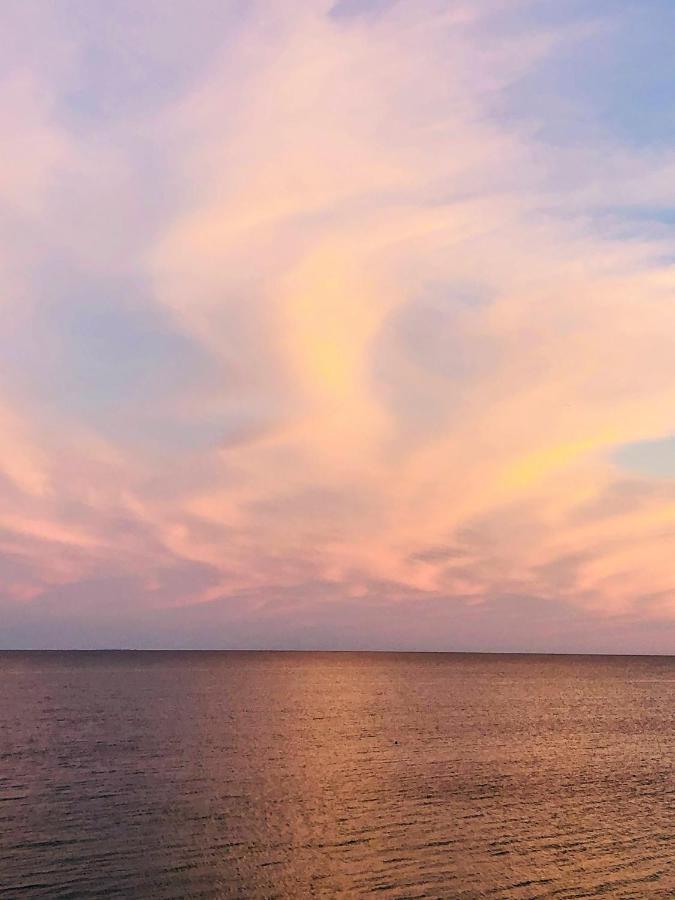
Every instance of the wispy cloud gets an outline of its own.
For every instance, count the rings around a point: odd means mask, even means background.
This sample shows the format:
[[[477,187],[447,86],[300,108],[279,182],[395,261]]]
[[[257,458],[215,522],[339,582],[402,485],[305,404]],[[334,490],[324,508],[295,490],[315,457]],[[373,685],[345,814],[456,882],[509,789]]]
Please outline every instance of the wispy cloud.
[[[666,650],[675,607],[670,561],[675,509],[669,468],[627,465],[624,446],[668,438],[675,428],[675,318],[670,206],[675,178],[673,144],[646,126],[628,128],[630,98],[604,75],[608,60],[638,68],[642,51],[629,35],[653,37],[666,8],[655,2],[652,21],[630,4],[586,6],[520,2],[331,2],[199,3],[94,5],[63,1],[4,5],[1,131],[4,157],[0,194],[3,377],[0,386],[0,603],[11,624],[2,642],[169,643],[349,644],[434,646]],[[579,93],[567,75],[570,65],[586,72],[594,89]],[[631,85],[648,96],[652,82]]]

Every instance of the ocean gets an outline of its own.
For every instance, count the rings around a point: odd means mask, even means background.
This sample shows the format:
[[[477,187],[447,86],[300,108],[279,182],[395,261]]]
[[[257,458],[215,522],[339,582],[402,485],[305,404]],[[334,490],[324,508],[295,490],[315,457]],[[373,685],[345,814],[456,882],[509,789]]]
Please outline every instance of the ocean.
[[[103,652],[0,652],[0,898],[43,898],[385,897],[492,898],[671,898],[675,895],[674,658],[386,653],[101,651]]]

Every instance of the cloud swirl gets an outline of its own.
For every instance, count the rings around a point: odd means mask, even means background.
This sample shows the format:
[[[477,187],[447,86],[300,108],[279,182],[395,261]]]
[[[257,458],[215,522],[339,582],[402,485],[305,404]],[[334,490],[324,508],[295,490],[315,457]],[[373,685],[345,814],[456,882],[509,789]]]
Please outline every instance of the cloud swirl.
[[[658,33],[674,16],[665,4],[599,3],[592,19],[582,6],[502,0],[387,2],[304,0],[101,4],[7,0],[2,9],[0,256],[2,378],[0,382],[0,604],[3,645],[347,646],[672,652],[675,612],[673,571],[675,386],[674,147],[658,123],[674,112],[657,87],[672,74]]]

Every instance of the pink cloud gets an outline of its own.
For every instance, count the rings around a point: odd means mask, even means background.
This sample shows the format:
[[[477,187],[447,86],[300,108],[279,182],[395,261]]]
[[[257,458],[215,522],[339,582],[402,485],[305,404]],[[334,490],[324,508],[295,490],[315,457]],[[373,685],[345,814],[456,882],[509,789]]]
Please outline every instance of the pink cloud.
[[[373,645],[406,643],[406,621],[417,644],[435,646],[464,612],[473,624],[462,633],[472,647],[517,619],[524,647],[559,648],[558,626],[576,649],[586,645],[574,621],[590,623],[600,646],[630,646],[630,623],[651,623],[657,632],[675,616],[668,544],[675,513],[670,486],[653,480],[649,503],[618,509],[606,500],[625,477],[610,459],[615,446],[669,434],[675,397],[673,273],[658,229],[629,240],[598,231],[590,220],[596,206],[656,199],[673,187],[673,154],[618,145],[606,134],[579,150],[544,144],[524,120],[497,116],[493,102],[526,73],[588,32],[586,27],[498,33],[491,17],[514,4],[468,4],[449,13],[441,3],[395,4],[383,14],[342,20],[329,14],[332,4],[262,3],[237,28],[235,40],[141,119],[132,113],[88,131],[54,112],[71,76],[69,66],[54,63],[55,85],[39,69],[9,77],[10,116],[0,123],[13,176],[0,182],[7,219],[25,222],[0,273],[9,313],[3,339],[33,347],[32,316],[39,320],[50,291],[34,272],[64,271],[63,313],[76,305],[67,288],[93,284],[81,304],[101,307],[104,287],[118,278],[122,299],[106,299],[121,341],[138,341],[130,359],[149,357],[160,326],[195,350],[186,372],[165,353],[151,391],[140,377],[108,408],[108,428],[99,408],[108,377],[117,389],[115,366],[101,369],[86,321],[64,346],[82,349],[77,369],[71,414],[51,407],[32,386],[43,354],[13,362],[0,413],[0,472],[8,486],[1,551],[14,565],[1,596],[10,606],[37,603],[94,627],[97,603],[81,599],[102,584],[101,625],[110,630],[116,584],[126,623],[175,636],[179,627],[204,638],[209,615],[221,642],[316,640],[322,647],[342,614],[341,641],[356,640],[357,622]],[[141,305],[153,327],[135,331],[123,317]],[[549,611],[528,638],[528,617],[536,604]],[[48,373],[73,363],[63,351]],[[143,429],[156,420],[159,437],[151,441]],[[138,167],[145,153],[163,168]],[[163,32],[169,57],[179,45]],[[382,625],[389,608],[396,624]]]

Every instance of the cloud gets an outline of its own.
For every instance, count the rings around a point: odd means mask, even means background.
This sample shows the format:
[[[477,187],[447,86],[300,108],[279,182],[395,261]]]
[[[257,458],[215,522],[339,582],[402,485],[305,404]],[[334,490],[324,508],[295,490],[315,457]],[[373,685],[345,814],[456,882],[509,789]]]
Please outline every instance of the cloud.
[[[9,4],[3,14],[16,46],[41,50],[8,55],[4,68],[6,178],[0,180],[3,303],[0,465],[2,597],[23,641],[98,641],[96,630],[119,641],[290,644],[406,644],[406,625],[418,646],[541,648],[662,648],[663,623],[675,615],[668,549],[675,510],[669,479],[647,461],[636,482],[617,447],[669,437],[675,393],[673,278],[668,217],[662,211],[675,179],[672,145],[626,139],[602,111],[606,79],[579,123],[569,112],[582,107],[564,74],[574,59],[593,69],[594,53],[613,35],[613,54],[639,52],[619,39],[637,15],[626,6],[589,21],[579,9],[562,16],[527,2],[265,3],[145,5],[121,4],[104,11],[63,0],[41,18],[35,4]],[[566,100],[564,140],[555,121]]]

